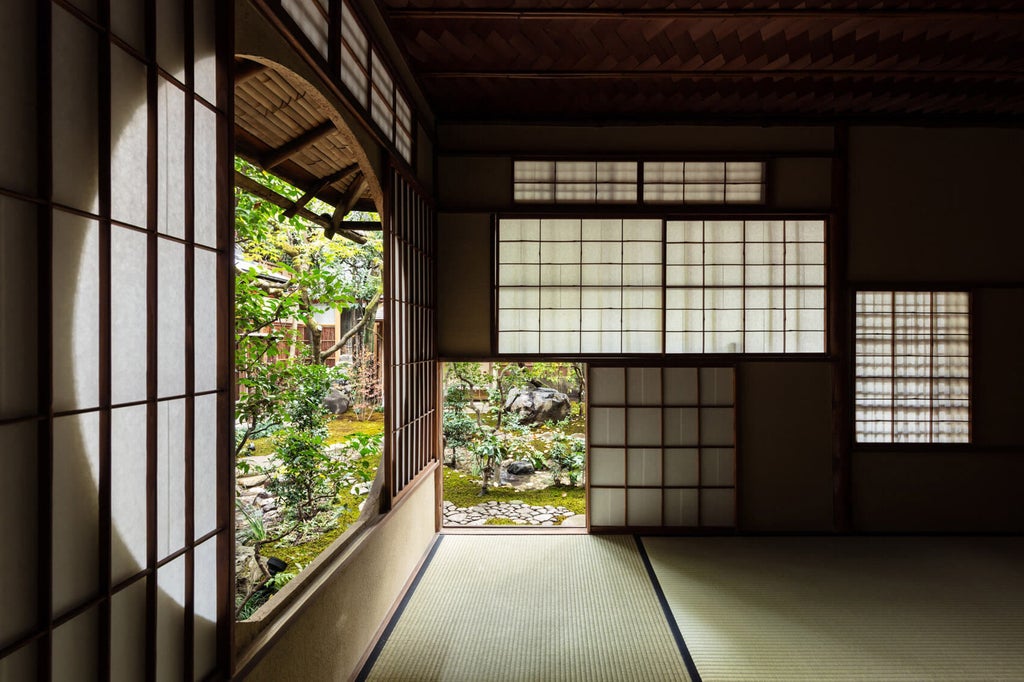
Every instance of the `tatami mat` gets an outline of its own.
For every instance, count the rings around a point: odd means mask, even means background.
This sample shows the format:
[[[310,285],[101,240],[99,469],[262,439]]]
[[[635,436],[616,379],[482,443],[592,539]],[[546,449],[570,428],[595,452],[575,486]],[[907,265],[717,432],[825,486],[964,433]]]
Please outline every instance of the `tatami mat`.
[[[684,662],[633,538],[621,536],[551,535],[445,535],[370,669],[368,680],[455,680],[467,682],[585,680],[636,681],[688,679]]]
[[[1024,538],[643,538],[643,543],[702,680],[1024,680]]]

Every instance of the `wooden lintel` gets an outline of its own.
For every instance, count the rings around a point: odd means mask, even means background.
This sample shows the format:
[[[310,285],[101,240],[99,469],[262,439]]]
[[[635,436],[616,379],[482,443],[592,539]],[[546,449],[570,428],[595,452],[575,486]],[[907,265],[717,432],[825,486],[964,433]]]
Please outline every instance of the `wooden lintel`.
[[[234,177],[235,185],[248,192],[282,208],[290,208],[294,202],[250,178],[239,171],[235,171]],[[366,242],[366,237],[349,229],[332,229],[331,222],[327,217],[317,215],[304,207],[298,211],[297,215],[323,228],[330,239],[333,234],[337,234],[357,243],[362,244]],[[328,230],[332,231],[328,235]]]
[[[325,121],[316,127],[305,132],[276,149],[262,156],[260,166],[266,170],[269,170],[290,158],[302,150],[318,141],[336,130],[334,124],[330,121]]]
[[[284,218],[289,218],[293,217],[303,208],[319,193],[330,185],[343,179],[360,169],[358,164],[352,164],[330,175],[320,179],[306,190],[302,197],[298,200],[290,207],[286,209],[282,214]]]

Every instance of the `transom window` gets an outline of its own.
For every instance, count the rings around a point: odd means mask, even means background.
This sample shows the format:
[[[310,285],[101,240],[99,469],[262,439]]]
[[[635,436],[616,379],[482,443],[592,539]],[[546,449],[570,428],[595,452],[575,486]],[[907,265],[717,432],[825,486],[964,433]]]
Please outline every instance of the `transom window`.
[[[855,433],[857,442],[970,442],[970,298],[965,292],[860,291],[856,295],[856,410]]]
[[[759,204],[765,201],[765,163],[757,161],[590,161],[572,160],[560,161],[520,160],[514,162],[513,193],[515,202],[528,203],[624,204],[650,203],[655,204]]]
[[[825,353],[825,225],[823,220],[750,220],[576,219],[500,219],[498,241],[498,351],[506,354],[705,353]]]

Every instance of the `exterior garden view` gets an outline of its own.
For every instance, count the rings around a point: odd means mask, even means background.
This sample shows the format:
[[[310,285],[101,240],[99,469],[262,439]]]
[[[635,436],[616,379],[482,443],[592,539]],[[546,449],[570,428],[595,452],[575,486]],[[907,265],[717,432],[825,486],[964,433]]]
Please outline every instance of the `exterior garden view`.
[[[302,216],[285,217],[278,206],[236,186],[235,355],[237,382],[235,458],[236,462],[236,619],[245,620],[360,517],[379,465],[383,435],[381,376],[375,320],[382,293],[382,241],[379,234],[355,233],[356,240],[326,238],[321,228]],[[235,170],[282,196],[296,201],[303,192],[238,158]],[[308,207],[317,214],[331,210],[314,199]],[[375,220],[375,214],[351,214],[358,220]]]
[[[584,462],[586,449],[585,376],[582,363],[491,363],[457,362],[445,364],[444,378],[443,442],[444,446],[443,510],[445,526],[585,526]]]

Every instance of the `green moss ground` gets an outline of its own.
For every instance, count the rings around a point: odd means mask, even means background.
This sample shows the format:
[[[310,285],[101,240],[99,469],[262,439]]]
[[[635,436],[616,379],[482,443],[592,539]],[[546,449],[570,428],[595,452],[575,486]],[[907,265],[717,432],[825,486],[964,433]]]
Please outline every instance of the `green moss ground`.
[[[585,489],[581,487],[553,486],[538,490],[517,490],[507,487],[490,487],[486,495],[481,495],[481,486],[478,480],[445,466],[443,472],[443,499],[461,507],[469,507],[489,501],[508,502],[516,500],[535,506],[562,506],[577,514],[585,514]]]

